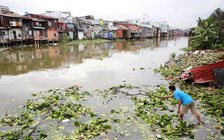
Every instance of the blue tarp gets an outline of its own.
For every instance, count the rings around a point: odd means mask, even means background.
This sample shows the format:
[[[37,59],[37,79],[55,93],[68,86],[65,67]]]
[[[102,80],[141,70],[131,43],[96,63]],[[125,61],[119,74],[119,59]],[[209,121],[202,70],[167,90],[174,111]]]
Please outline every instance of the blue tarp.
[[[110,32],[108,32],[108,38],[112,37],[112,33]]]
[[[74,25],[69,23],[68,22],[67,27],[74,27]]]

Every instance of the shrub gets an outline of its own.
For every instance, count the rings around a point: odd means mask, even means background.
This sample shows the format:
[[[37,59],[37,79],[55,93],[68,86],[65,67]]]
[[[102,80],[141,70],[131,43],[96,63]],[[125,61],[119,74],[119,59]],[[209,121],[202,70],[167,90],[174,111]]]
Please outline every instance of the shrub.
[[[171,56],[173,58],[175,58],[176,54],[177,53],[172,53]]]

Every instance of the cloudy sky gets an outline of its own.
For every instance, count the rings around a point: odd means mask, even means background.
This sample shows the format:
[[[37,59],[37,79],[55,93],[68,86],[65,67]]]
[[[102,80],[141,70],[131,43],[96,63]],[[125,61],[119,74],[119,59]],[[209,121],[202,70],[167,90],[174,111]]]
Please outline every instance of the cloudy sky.
[[[74,17],[75,16],[94,15],[95,19],[101,18],[107,20],[118,20],[137,19],[141,19],[143,22],[143,13],[148,14],[148,18],[144,17],[149,21],[158,22],[162,21],[166,21],[171,26],[176,26],[179,28],[186,28],[197,25],[198,17],[207,18],[215,9],[220,8],[224,11],[224,0],[1,0],[0,5],[8,6],[11,10],[17,13],[22,14],[26,12],[38,14],[43,13],[48,10],[55,11],[70,11]]]

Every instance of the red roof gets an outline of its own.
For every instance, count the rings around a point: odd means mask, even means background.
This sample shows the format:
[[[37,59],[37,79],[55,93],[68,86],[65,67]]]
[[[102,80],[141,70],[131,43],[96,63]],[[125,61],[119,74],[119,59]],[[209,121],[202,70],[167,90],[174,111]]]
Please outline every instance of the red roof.
[[[194,68],[190,69],[190,71],[193,76],[193,78],[195,83],[204,83],[212,81],[215,81],[215,78],[213,74],[213,69],[224,68],[224,61],[220,61],[220,62],[210,64]]]
[[[33,18],[25,16],[23,16],[22,19],[27,19],[32,20]]]

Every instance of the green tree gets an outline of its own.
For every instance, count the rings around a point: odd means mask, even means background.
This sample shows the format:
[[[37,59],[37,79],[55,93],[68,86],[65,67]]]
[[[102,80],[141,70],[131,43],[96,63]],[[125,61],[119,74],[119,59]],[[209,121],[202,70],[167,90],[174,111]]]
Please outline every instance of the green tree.
[[[218,35],[217,42],[218,40],[221,45],[221,42],[224,46],[223,42],[224,43],[223,39],[224,41],[224,11],[223,11],[219,8],[218,8],[210,15],[213,16],[213,21],[212,19],[213,24],[214,24],[219,27],[218,30]]]
[[[218,27],[216,26],[212,23],[213,15],[211,15],[207,21],[203,22],[203,18],[202,20],[199,16],[199,21],[201,26],[199,27],[194,27],[195,31],[193,32],[197,35],[193,37],[189,37],[189,39],[192,39],[194,44],[194,49],[209,49],[216,48],[214,47],[218,44],[216,44],[217,33]]]

